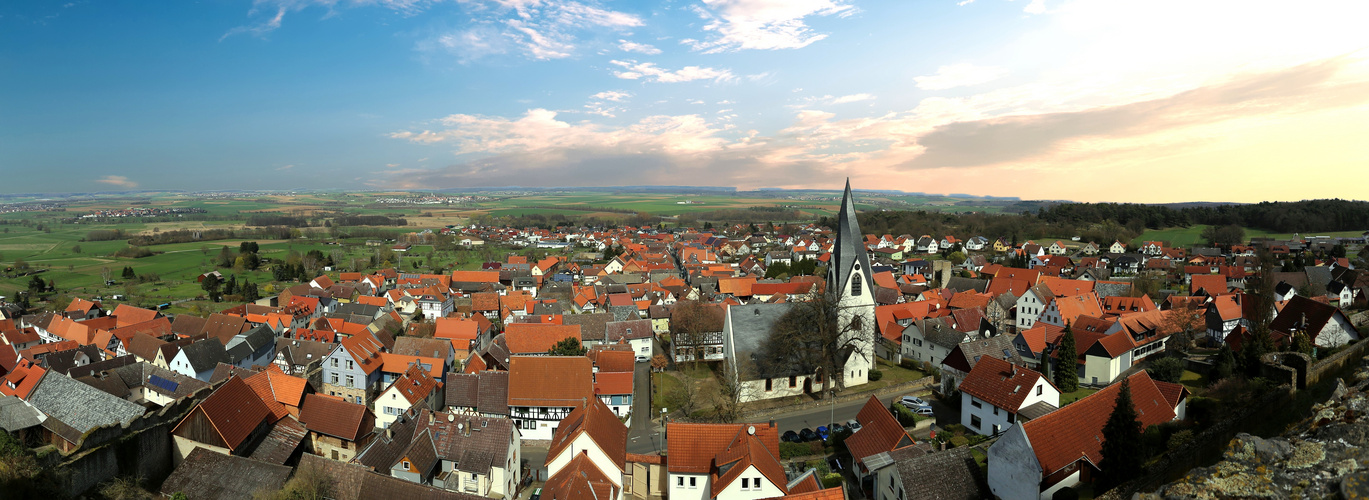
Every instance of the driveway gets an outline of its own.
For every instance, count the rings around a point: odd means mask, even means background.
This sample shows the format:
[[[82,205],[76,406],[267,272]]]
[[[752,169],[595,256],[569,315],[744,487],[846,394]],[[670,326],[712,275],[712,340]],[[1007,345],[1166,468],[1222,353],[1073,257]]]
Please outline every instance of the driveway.
[[[651,390],[651,371],[649,362],[636,363],[634,371],[634,386],[632,418],[628,436],[627,451],[631,453],[648,454],[665,448],[664,441],[660,439],[661,427],[652,421],[650,398]],[[658,342],[653,341],[655,351],[660,353],[660,346]]]

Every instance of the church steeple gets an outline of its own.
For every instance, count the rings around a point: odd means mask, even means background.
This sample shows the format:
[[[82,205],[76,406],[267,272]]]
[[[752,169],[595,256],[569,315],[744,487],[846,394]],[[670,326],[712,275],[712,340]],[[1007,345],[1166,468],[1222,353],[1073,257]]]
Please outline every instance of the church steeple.
[[[863,237],[858,224],[849,179],[847,178],[840,210],[837,216],[838,224],[833,253],[830,261],[828,291],[840,295],[851,285],[853,272],[859,275],[861,293],[868,294],[873,292],[870,264]]]

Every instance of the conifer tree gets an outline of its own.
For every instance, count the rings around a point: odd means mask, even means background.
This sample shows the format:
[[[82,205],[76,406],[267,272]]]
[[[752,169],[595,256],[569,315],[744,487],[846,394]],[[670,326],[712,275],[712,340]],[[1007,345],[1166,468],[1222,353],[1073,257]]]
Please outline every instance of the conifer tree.
[[[1069,393],[1078,390],[1078,374],[1076,341],[1070,325],[1067,322],[1062,336],[1056,347],[1058,365],[1054,375],[1054,383],[1062,393]]]
[[[1144,465],[1145,455],[1142,426],[1133,403],[1129,380],[1124,378],[1120,385],[1113,410],[1103,428],[1103,441],[1101,451],[1100,476],[1096,484],[1098,493],[1119,485],[1134,477]]]

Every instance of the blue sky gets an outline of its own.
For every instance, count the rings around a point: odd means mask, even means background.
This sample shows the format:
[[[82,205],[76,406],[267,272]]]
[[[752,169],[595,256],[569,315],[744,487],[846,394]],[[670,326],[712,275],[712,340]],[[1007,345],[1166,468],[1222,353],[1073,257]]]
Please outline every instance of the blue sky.
[[[0,7],[0,171],[8,174],[0,192],[71,192],[134,189],[420,189],[513,185],[548,186],[659,184],[835,188],[848,175],[856,187],[1040,198],[1134,201],[1248,201],[1326,197],[1362,198],[1369,170],[1366,51],[1369,35],[1358,23],[1369,11],[1363,2],[1005,0],[893,1],[831,0],[683,0],[652,2],[573,0],[212,0],[197,2],[10,2]],[[1345,183],[1283,174],[1292,168],[1349,174]],[[1224,183],[1183,182],[1185,178],[1219,178]]]

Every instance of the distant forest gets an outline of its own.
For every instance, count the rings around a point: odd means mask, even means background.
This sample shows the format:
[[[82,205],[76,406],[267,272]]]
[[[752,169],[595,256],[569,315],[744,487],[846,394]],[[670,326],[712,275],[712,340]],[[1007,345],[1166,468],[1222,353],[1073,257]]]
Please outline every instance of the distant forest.
[[[865,234],[954,235],[964,238],[980,235],[992,238],[1003,237],[1015,241],[1077,235],[1083,240],[1103,243],[1119,240],[1125,242],[1133,240],[1146,230],[1202,224],[1214,226],[1234,225],[1280,233],[1307,233],[1369,230],[1369,202],[1333,199],[1234,205],[1190,206],[1178,208],[1155,205],[1104,203],[1066,203],[1043,208],[1036,213],[1004,214],[969,213],[961,214],[921,211],[869,211],[858,214],[859,225]],[[824,217],[817,221],[819,225],[836,228],[835,218]]]
[[[1201,224],[1219,226],[1234,225],[1265,230],[1278,233],[1352,231],[1369,229],[1369,202],[1333,199],[1290,202],[1264,202],[1256,204],[1236,205],[1193,206],[1178,209],[1155,205],[1105,203],[1068,203],[1041,209],[1038,216],[1041,220],[1052,223],[1095,223],[1107,220],[1113,220],[1126,227],[1160,228]]]

